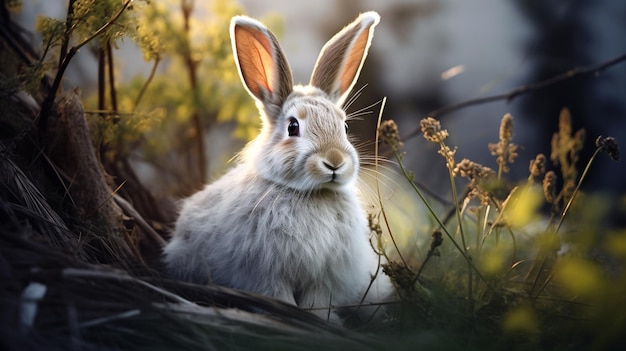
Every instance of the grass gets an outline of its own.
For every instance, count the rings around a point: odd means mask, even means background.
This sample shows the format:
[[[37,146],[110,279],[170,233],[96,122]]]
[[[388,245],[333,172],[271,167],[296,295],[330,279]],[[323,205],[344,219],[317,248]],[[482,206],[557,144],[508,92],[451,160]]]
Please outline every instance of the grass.
[[[626,328],[623,303],[626,296],[626,275],[623,270],[624,252],[615,248],[626,246],[626,231],[608,228],[596,218],[597,227],[579,227],[586,204],[580,200],[582,184],[595,159],[603,152],[616,161],[620,156],[614,138],[597,137],[595,153],[587,162],[581,176],[575,168],[583,142],[584,132],[578,131],[572,136],[568,110],[561,113],[560,127],[553,140],[552,160],[556,169],[560,167],[563,187],[557,191],[555,184],[556,171],[547,171],[547,158],[539,154],[530,164],[528,179],[516,185],[505,179],[509,164],[515,161],[519,147],[513,143],[513,118],[508,113],[502,120],[498,143],[489,144],[489,149],[496,158],[497,172],[469,160],[457,162],[454,158],[456,150],[446,145],[447,131],[433,117],[421,120],[422,135],[425,139],[439,145],[439,153],[444,159],[450,180],[454,216],[438,213],[414,181],[412,173],[405,168],[399,130],[393,121],[383,121],[378,129],[382,140],[392,151],[402,174],[434,220],[433,238],[425,258],[403,256],[406,263],[391,263],[384,268],[395,282],[403,305],[404,314],[400,318],[405,335],[434,330],[442,340],[450,337],[459,342],[458,348],[483,349],[604,349],[625,345],[626,339],[617,331]],[[467,188],[461,199],[455,186],[459,177],[468,178]],[[585,201],[593,196],[585,194]]]
[[[380,122],[379,137],[392,151],[401,174],[423,204],[432,225],[409,240],[422,243],[423,235],[432,238],[417,250],[427,254],[421,256],[396,241],[387,248],[388,263],[382,266],[397,287],[399,303],[385,305],[393,315],[389,320],[346,329],[328,323],[307,312],[261,296],[215,286],[200,286],[173,281],[158,273],[158,267],[137,244],[134,232],[111,233],[88,217],[56,212],[55,208],[24,172],[11,162],[3,163],[1,188],[3,198],[2,217],[11,218],[0,225],[1,318],[6,321],[0,329],[2,345],[11,350],[51,347],[62,349],[108,350],[112,349],[275,350],[359,349],[364,350],[461,349],[472,350],[507,349],[568,350],[607,349],[623,347],[626,322],[626,275],[622,267],[626,254],[626,230],[606,226],[585,208],[606,200],[581,192],[581,186],[594,160],[604,152],[617,160],[619,152],[614,138],[597,138],[596,150],[573,187],[555,187],[556,171],[548,171],[547,157],[539,155],[531,162],[529,178],[514,185],[506,181],[507,168],[517,147],[504,132],[493,146],[500,172],[468,160],[455,161],[455,150],[446,144],[447,133],[436,119],[422,120],[423,134],[437,144],[452,185],[464,177],[468,185],[451,202],[456,208],[447,209],[420,189],[402,160],[405,156],[397,127],[393,121]],[[568,155],[558,162],[571,178],[579,140],[561,131],[556,147],[568,146],[569,150],[553,151],[553,155]],[[377,237],[373,250],[383,253],[382,230],[373,214],[369,221]],[[393,228],[399,226],[389,214],[379,191],[384,227]],[[510,115],[507,128],[513,128]]]
[[[376,219],[381,217],[387,229],[400,225],[385,204],[389,201],[378,192],[382,216],[370,215],[372,231],[378,233],[373,249],[388,256],[382,270],[394,280],[398,293],[399,303],[385,304],[393,317],[383,322],[348,328],[331,325],[309,313],[262,296],[214,286],[198,286],[170,280],[158,272],[158,252],[145,252],[141,243],[143,227],[127,219],[126,231],[112,231],[88,216],[78,216],[75,204],[65,195],[52,196],[9,158],[1,164],[0,193],[2,197],[0,235],[0,314],[0,346],[10,350],[50,348],[95,350],[138,349],[165,350],[279,349],[292,350],[343,349],[377,350],[448,349],[498,349],[577,350],[618,348],[624,345],[626,321],[626,275],[622,266],[626,257],[626,229],[608,227],[595,209],[608,200],[581,191],[581,186],[594,162],[603,152],[618,160],[619,152],[615,139],[598,137],[595,151],[580,174],[576,169],[583,133],[571,131],[567,112],[561,113],[561,129],[554,135],[551,168],[547,157],[539,154],[531,163],[528,178],[515,184],[506,178],[509,163],[516,161],[517,146],[513,142],[512,116],[505,117],[497,143],[490,144],[499,171],[468,160],[455,160],[455,149],[446,144],[447,132],[436,119],[428,118],[421,122],[424,137],[438,145],[442,169],[449,175],[451,187],[456,187],[461,177],[467,181],[466,189],[454,189],[450,210],[418,186],[403,160],[405,156],[396,123],[383,120],[377,133],[394,155],[399,169],[433,223],[402,243],[394,239],[385,251],[382,230]],[[419,244],[418,250],[408,250],[412,241]]]

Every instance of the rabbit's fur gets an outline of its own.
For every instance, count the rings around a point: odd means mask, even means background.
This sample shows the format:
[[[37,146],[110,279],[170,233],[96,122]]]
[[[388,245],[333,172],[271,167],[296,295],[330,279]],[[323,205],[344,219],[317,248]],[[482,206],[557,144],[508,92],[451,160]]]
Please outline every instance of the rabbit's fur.
[[[370,244],[368,223],[356,187],[359,164],[358,154],[348,140],[345,124],[346,116],[341,106],[355,83],[368,50],[374,29],[379,20],[377,13],[369,12],[363,14],[332,38],[322,50],[308,86],[293,86],[290,68],[273,34],[260,23],[248,17],[238,16],[231,21],[231,36],[235,58],[244,87],[257,102],[263,122],[262,133],[242,151],[238,164],[224,176],[184,201],[172,240],[163,251],[167,270],[176,278],[197,283],[213,283],[274,297],[303,308],[311,308],[319,315],[337,317],[329,312],[328,307],[359,304],[377,270],[378,258]],[[364,301],[377,302],[385,299],[392,291],[389,279],[380,272]]]

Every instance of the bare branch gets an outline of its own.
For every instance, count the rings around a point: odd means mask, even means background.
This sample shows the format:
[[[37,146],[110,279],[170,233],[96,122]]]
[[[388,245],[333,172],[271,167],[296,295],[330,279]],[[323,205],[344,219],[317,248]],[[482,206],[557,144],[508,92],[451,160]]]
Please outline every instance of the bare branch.
[[[133,108],[133,112],[136,110],[147,89],[149,85],[152,81],[156,73],[158,65],[160,61],[160,57],[158,55],[155,59],[155,60],[149,75],[147,79],[144,83],[138,95],[135,100]]]
[[[429,113],[428,116],[433,117],[437,117],[450,112],[471,106],[489,103],[502,100],[509,102],[521,95],[534,91],[540,90],[575,77],[592,74],[596,74],[613,66],[626,61],[626,53],[595,65],[577,67],[544,80],[517,87],[506,93],[493,95],[480,98],[471,99],[467,100],[440,108]],[[420,128],[417,128],[401,138],[406,140],[420,134]]]
[[[204,147],[204,127],[198,107],[197,61],[193,56],[192,49],[190,21],[192,13],[194,9],[195,0],[181,0],[181,8],[183,15],[183,28],[184,32],[183,59],[185,63],[190,83],[191,92],[193,95],[193,100],[194,108],[191,117],[196,134],[194,139],[196,152],[197,161],[197,165],[192,156],[189,160],[189,168],[191,174],[193,170],[198,170],[198,178],[192,183],[194,188],[198,188],[202,186],[206,180],[207,164],[207,156]]]
[[[157,244],[161,248],[165,247],[167,243],[147,222],[131,204],[119,195],[115,194],[114,193],[113,197],[116,202],[129,217],[132,217],[133,221],[144,231],[148,238]]]

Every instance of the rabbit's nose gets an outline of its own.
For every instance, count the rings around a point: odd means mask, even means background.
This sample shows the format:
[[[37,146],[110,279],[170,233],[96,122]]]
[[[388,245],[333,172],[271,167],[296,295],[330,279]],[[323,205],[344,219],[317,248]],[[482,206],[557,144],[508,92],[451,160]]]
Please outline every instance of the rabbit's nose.
[[[338,150],[336,149],[331,149],[326,152],[325,157],[323,161],[324,166],[329,169],[329,170],[334,171],[338,170],[344,163],[344,157],[342,153]]]
[[[335,166],[325,161],[323,161],[324,166],[328,169],[334,172],[335,171],[339,169],[343,164],[342,164]]]

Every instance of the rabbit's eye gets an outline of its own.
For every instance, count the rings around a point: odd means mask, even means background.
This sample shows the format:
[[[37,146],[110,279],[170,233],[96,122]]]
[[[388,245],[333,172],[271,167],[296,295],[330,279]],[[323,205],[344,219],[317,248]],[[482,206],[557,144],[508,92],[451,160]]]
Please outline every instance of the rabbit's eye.
[[[296,118],[292,117],[290,117],[289,120],[288,131],[288,135],[291,137],[296,137],[300,136],[299,129],[299,124]]]
[[[349,129],[347,122],[344,122],[344,123],[346,134],[348,133]]]

